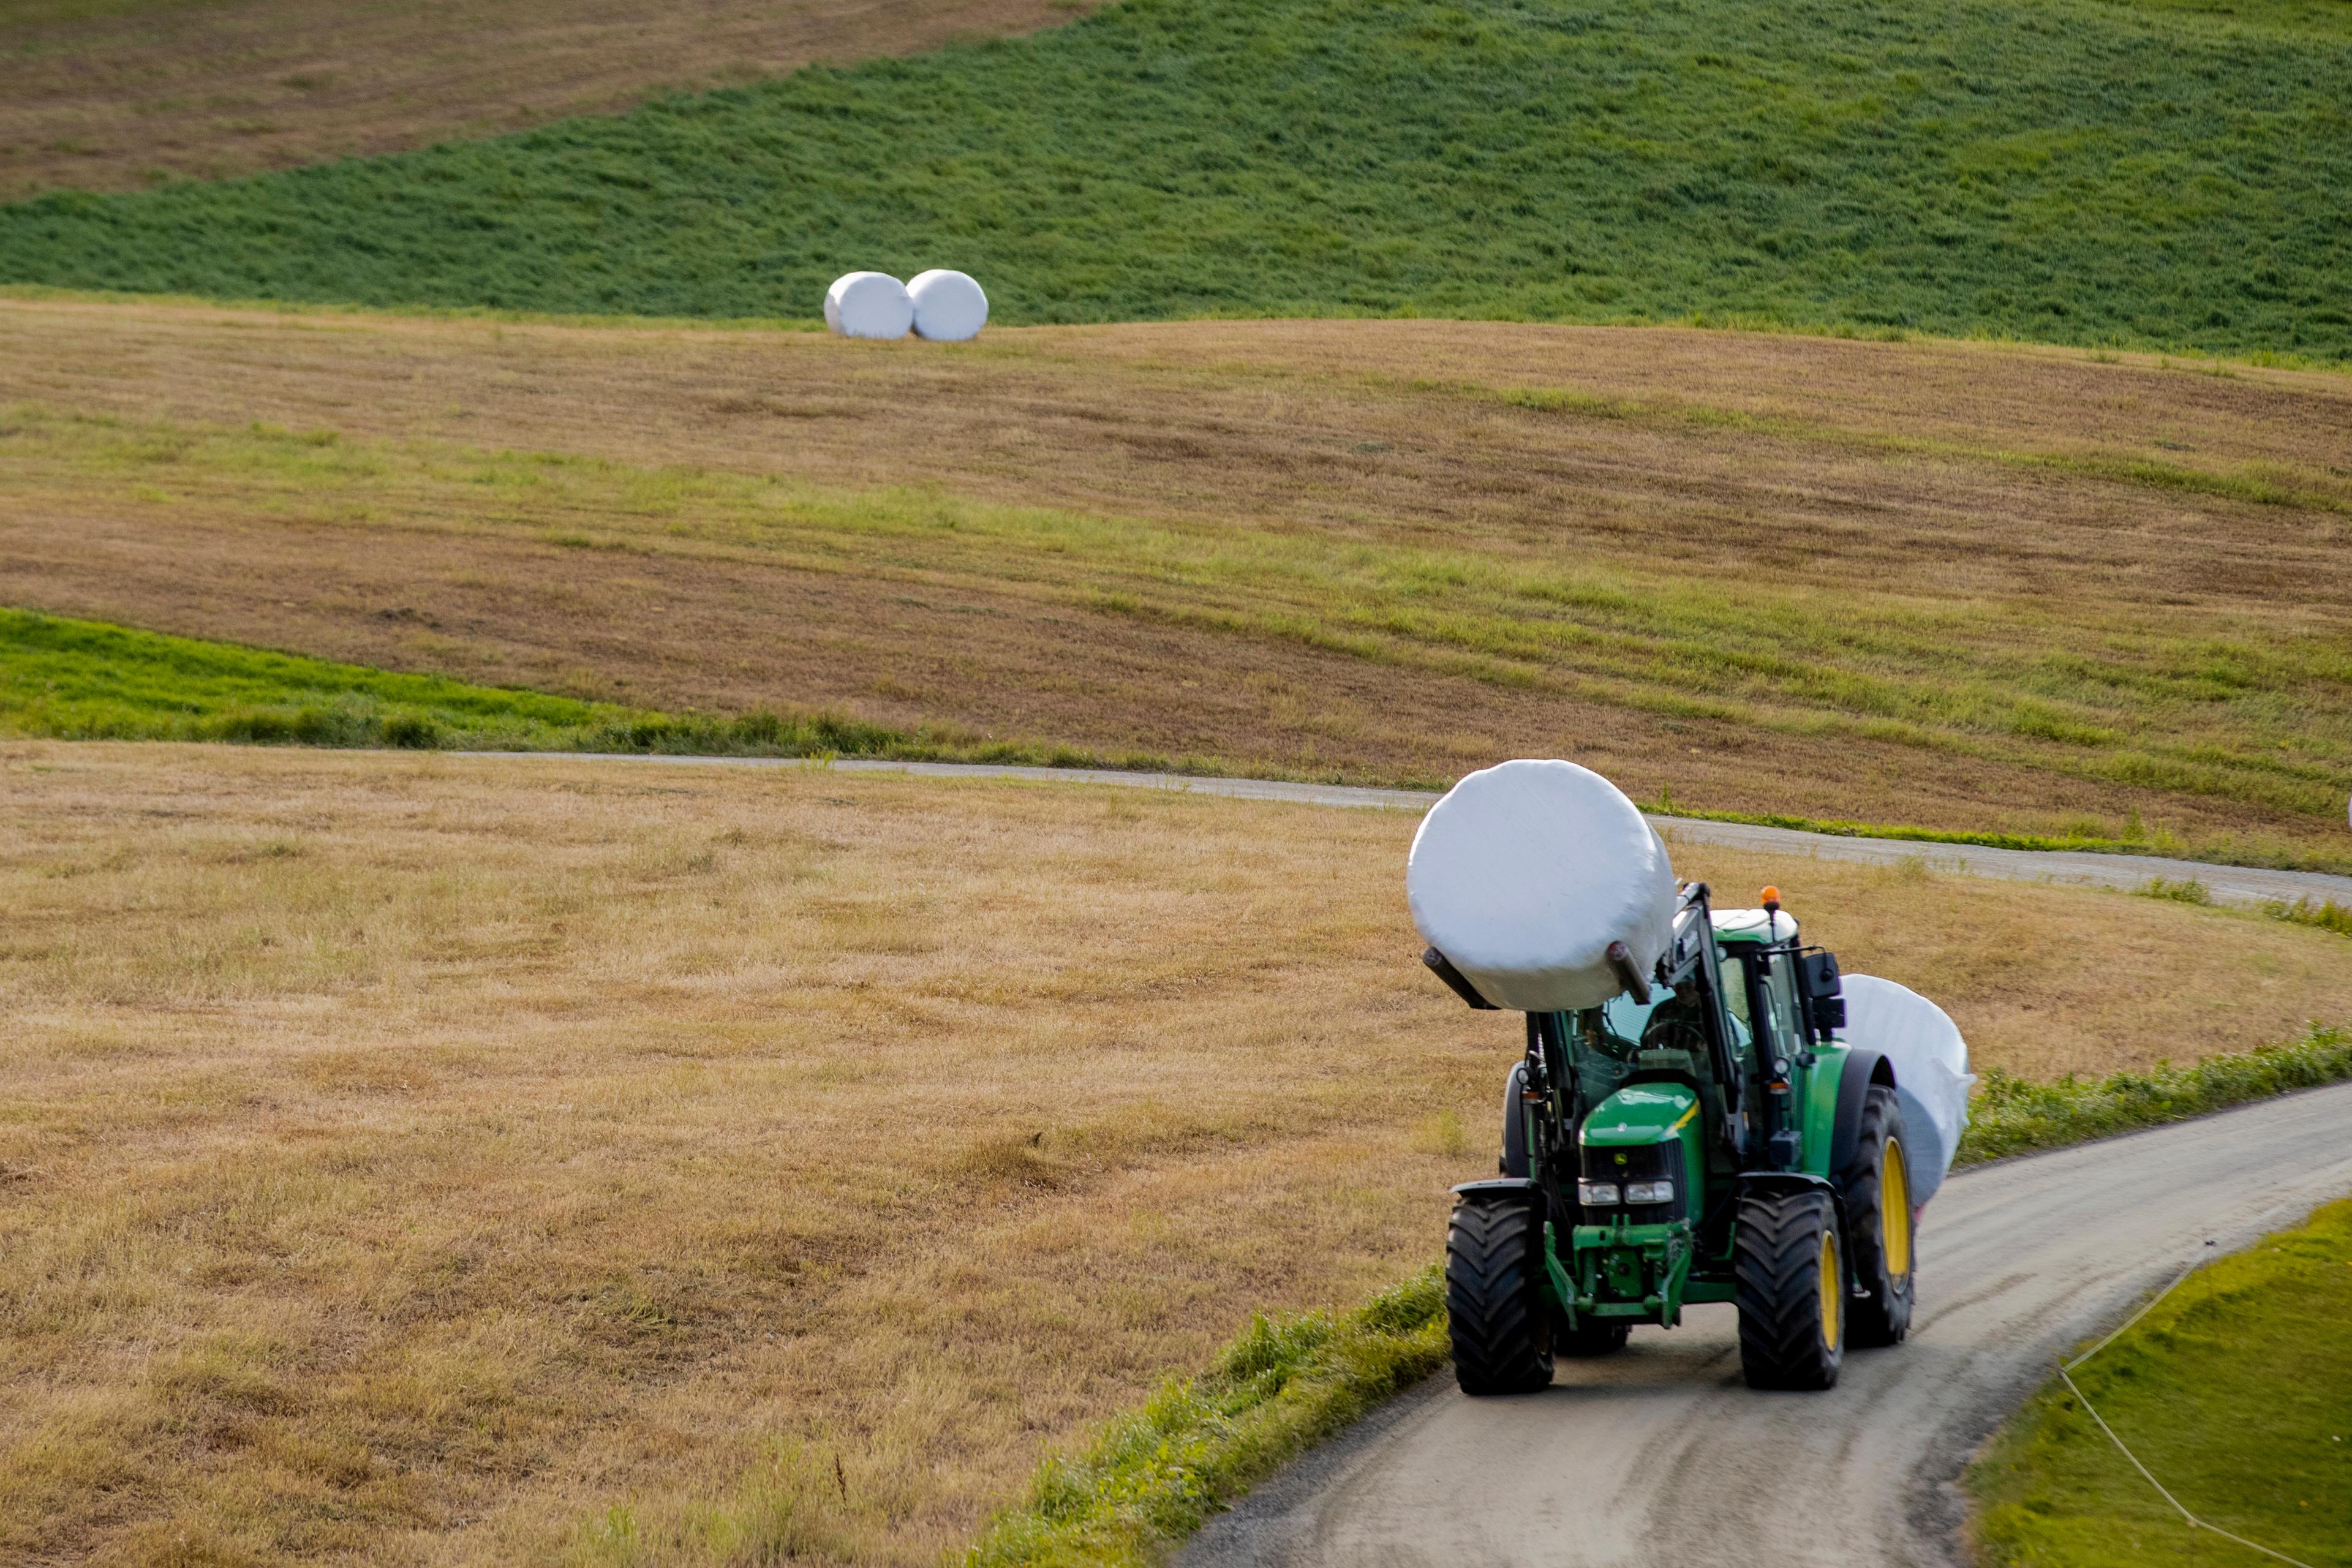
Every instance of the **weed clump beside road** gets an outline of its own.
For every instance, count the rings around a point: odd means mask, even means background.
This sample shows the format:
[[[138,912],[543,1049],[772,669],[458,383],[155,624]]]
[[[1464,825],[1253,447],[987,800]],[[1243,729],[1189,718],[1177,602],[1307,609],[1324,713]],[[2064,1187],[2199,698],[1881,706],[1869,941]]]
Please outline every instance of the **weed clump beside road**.
[[[2337,904],[2333,900],[2318,900],[2305,897],[2291,902],[2273,902],[2264,907],[2272,919],[2352,937],[2352,908]]]
[[[1258,1315],[1202,1376],[1171,1380],[1139,1409],[1110,1421],[1079,1453],[1043,1463],[1024,1502],[995,1518],[966,1559],[967,1568],[1101,1568],[1156,1562],[1165,1548],[1196,1531],[1208,1517],[1297,1454],[1360,1417],[1378,1403],[1437,1369],[1448,1354],[1443,1270],[1433,1265],[1345,1314],[1315,1312],[1276,1318]]]
[[[2352,358],[2338,193],[2352,184],[2341,107],[2352,99],[2352,45],[2331,16],[2263,0],[2226,16],[2070,1],[1925,0],[1901,8],[1838,0],[1799,12],[1714,0],[1660,5],[1624,0],[1404,0],[1374,7],[1317,0],[1132,0],[1059,30],[652,103],[623,118],[574,120],[510,137],[137,195],[54,194],[0,212],[0,279],[228,297],[705,316],[805,314],[835,275],[860,265],[907,274],[946,258],[984,279],[1002,322],[1332,314],[1801,325]]]
[[[2208,1523],[2309,1564],[2344,1563],[2352,1545],[2352,1422],[2342,1394],[2352,1384],[2352,1201],[2322,1207],[2304,1226],[2272,1236],[2194,1274],[2072,1374],[2115,1434],[2181,1504]],[[1980,1559],[1990,1568],[2135,1568],[2158,1561],[2197,1568],[2238,1568],[2264,1559],[2210,1531],[2193,1530],[2134,1467],[2063,1382],[2053,1381],[2014,1420],[1969,1477],[1981,1510],[1974,1526]]]
[[[1957,1160],[1963,1164],[2069,1144],[2189,1118],[2260,1098],[2352,1079],[2352,1032],[2315,1023],[2303,1037],[2243,1052],[2214,1055],[2184,1068],[2161,1061],[2149,1069],[2119,1071],[2103,1078],[2083,1079],[2073,1076],[2041,1083],[1998,1069],[1987,1071],[1970,1110],[1970,1119]]]

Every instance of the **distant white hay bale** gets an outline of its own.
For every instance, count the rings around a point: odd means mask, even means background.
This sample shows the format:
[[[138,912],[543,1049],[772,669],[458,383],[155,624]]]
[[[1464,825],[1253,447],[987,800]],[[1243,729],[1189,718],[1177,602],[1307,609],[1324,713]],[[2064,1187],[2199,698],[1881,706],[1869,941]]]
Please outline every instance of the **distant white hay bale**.
[[[855,271],[837,279],[825,294],[824,311],[827,327],[839,335],[854,338],[893,340],[904,337],[913,323],[915,308],[907,286],[889,275],[873,271]]]
[[[988,300],[979,283],[964,272],[949,269],[929,269],[916,276],[907,287],[913,304],[913,329],[919,336],[931,341],[966,341],[977,335],[988,319]]]

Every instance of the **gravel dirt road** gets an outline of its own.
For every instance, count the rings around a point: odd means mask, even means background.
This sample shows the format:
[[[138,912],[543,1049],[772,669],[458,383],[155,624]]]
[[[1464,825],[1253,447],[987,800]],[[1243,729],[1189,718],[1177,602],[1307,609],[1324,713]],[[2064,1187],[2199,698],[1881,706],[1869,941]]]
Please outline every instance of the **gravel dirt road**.
[[[2352,1189],[2352,1085],[2315,1090],[2147,1132],[1966,1171],[1950,1178],[1927,1209],[1920,1235],[1919,1313],[1906,1345],[1850,1354],[1838,1387],[1824,1394],[1756,1394],[1740,1383],[1732,1308],[1700,1306],[1677,1331],[1638,1328],[1623,1353],[1597,1363],[1562,1362],[1555,1386],[1535,1396],[1470,1401],[1442,1374],[1279,1475],[1202,1532],[1179,1561],[1187,1568],[1400,1568],[1465,1564],[1622,1565],[1675,1563],[1690,1568],[1923,1568],[1957,1563],[1964,1503],[1956,1483],[1972,1450],[2050,1372],[2059,1353],[2117,1321],[2191,1261],[2233,1248]]]
[[[2200,881],[2217,902],[2246,904],[2307,899],[2352,905],[2352,877],[2316,872],[2237,867],[2147,856],[2082,852],[2019,850],[1971,845],[1853,837],[1760,826],[1658,816],[1651,819],[1670,839],[1867,863],[1890,864],[1918,857],[1936,868],[2008,879],[2136,889],[2156,879]],[[1424,811],[1439,798],[1435,793],[1270,780],[998,764],[934,763],[856,759],[821,764],[841,771],[899,772],[922,776],[1003,778],[1181,790],[1237,798],[1279,800],[1339,807]],[[550,755],[647,763],[767,767],[819,765],[797,759],[662,756],[604,753],[488,753],[499,755]]]

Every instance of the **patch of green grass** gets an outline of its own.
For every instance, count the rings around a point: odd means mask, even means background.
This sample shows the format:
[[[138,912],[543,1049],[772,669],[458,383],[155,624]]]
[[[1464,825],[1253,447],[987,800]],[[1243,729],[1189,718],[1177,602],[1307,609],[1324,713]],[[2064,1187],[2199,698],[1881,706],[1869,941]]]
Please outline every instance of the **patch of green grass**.
[[[1442,1271],[1434,1265],[1347,1314],[1311,1313],[1280,1318],[1259,1317],[1197,1378],[1171,1381],[1139,1410],[1108,1423],[1077,1454],[1048,1459],[1035,1475],[1026,1500],[992,1519],[965,1559],[967,1568],[1096,1568],[1157,1562],[1222,1507],[1294,1457],[1444,1364],[1448,1352]]]
[[[72,740],[167,740],[355,747],[647,752],[672,754],[859,755],[914,758],[971,753],[976,750],[833,714],[789,716],[762,710],[731,717],[652,712],[511,689],[493,688],[0,608],[0,734]],[[977,748],[1004,752],[1003,761],[1094,762],[1041,747]]]
[[[2352,1200],[2324,1206],[2305,1224],[2200,1269],[2071,1375],[2116,1434],[2189,1510],[2212,1524],[2312,1565],[2352,1565]],[[2139,1568],[2153,1563],[2247,1568],[2266,1559],[2210,1532],[2191,1530],[2123,1456],[2063,1383],[2053,1380],[2006,1428],[1968,1479],[1980,1507],[1975,1532],[1987,1568]]]
[[[654,103],[624,116],[569,121],[512,137],[131,195],[51,195],[0,211],[0,279],[212,296],[719,317],[805,313],[840,271],[956,264],[983,278],[1003,322],[1273,314],[1428,315],[1820,327],[1886,336],[1918,331],[2352,360],[2352,315],[2341,295],[2352,245],[2336,195],[2352,184],[2352,47],[2328,7],[2266,3],[2252,26],[2207,0],[2135,7],[2088,0],[1816,0],[1791,9],[1718,0],[1128,0],[1062,29]]]
[[[2189,1068],[2161,1064],[2147,1071],[2124,1071],[2098,1079],[2066,1079],[2037,1083],[1997,1070],[1986,1073],[1973,1100],[1956,1163],[1964,1165],[2031,1151],[2060,1147],[2197,1116],[2260,1098],[2352,1079],[2352,1032],[2315,1023],[2302,1038],[2257,1047],[2252,1051],[2212,1056]]]

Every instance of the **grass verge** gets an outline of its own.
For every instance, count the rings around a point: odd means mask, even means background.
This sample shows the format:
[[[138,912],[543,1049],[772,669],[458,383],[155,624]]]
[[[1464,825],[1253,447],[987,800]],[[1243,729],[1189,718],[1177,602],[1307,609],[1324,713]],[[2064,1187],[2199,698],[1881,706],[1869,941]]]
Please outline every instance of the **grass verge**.
[[[2265,905],[2266,912],[2273,918],[2285,922],[2308,926],[2352,937],[2352,909],[2329,900],[2315,900],[2305,897],[2291,902],[2279,901]]]
[[[1024,1502],[996,1516],[967,1556],[966,1568],[1076,1568],[1148,1563],[1196,1531],[1212,1514],[1291,1458],[1444,1363],[1447,1352],[1443,1271],[1433,1265],[1343,1315],[1312,1312],[1278,1318],[1258,1315],[1203,1375],[1168,1381],[1141,1408],[1111,1420],[1079,1453],[1043,1463]]]
[[[1091,765],[1099,760],[1073,749],[1012,742],[960,745],[932,734],[899,731],[835,713],[793,715],[761,710],[726,717],[641,710],[521,689],[488,687],[15,610],[0,609],[0,733],[66,740],[192,741],[343,747],[797,756],[824,754]]]
[[[2352,1417],[2341,1392],[2352,1384],[2352,1200],[2324,1206],[2305,1224],[2200,1269],[2074,1374],[2084,1396],[2161,1483],[2208,1522],[2314,1565],[2352,1564]],[[2236,1568],[2263,1560],[2245,1548],[2187,1525],[2116,1449],[2063,1383],[2053,1380],[2017,1416],[1970,1473],[1979,1557],[1990,1567],[2127,1568],[2156,1562]]]
[[[1962,1140],[1956,1163],[1971,1164],[2018,1153],[2053,1148],[2190,1118],[2256,1099],[2352,1079],[2352,1032],[2314,1022],[2302,1038],[2255,1047],[2252,1051],[2213,1055],[2186,1068],[2161,1062],[2146,1070],[2123,1070],[2096,1079],[2069,1076],[2052,1082],[2036,1082],[1996,1069],[1987,1072],[1971,1107],[1971,1121]]]

